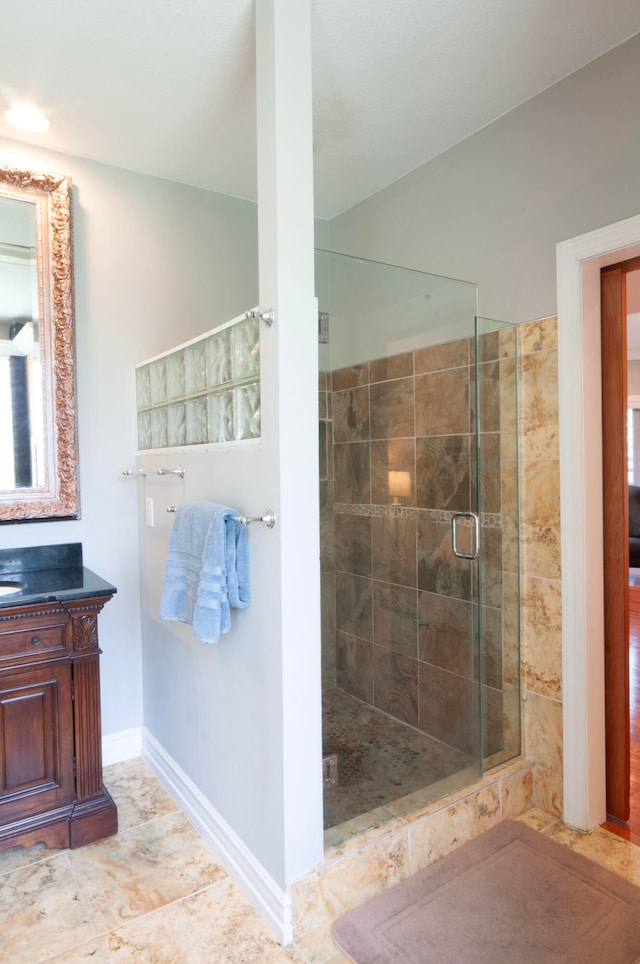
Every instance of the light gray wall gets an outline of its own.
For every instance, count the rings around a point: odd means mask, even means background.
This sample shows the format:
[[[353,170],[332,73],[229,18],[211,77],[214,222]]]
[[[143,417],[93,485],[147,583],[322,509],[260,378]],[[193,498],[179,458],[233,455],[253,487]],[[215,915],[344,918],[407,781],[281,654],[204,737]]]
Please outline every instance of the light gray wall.
[[[478,283],[480,314],[502,320],[520,322],[553,314],[556,308],[555,243],[640,213],[640,115],[636,101],[640,85],[640,34],[401,180],[331,221],[331,249]],[[428,118],[416,118],[416,123],[428,123]]]
[[[143,723],[143,681],[140,620],[140,579],[138,561],[138,481],[122,478],[122,470],[135,464],[136,443],[134,366],[138,361],[200,333],[252,306],[257,301],[257,224],[254,204],[67,156],[27,148],[0,139],[0,164],[68,174],[74,181],[73,205],[81,503],[81,520],[0,526],[0,546],[11,546],[82,542],[85,563],[119,589],[98,618],[103,655],[101,665],[103,732],[108,735]]]
[[[184,484],[172,478],[141,480],[123,478],[121,470],[142,464],[136,454],[135,364],[234,318],[258,303],[257,208],[255,204],[71,157],[26,148],[9,141],[0,141],[0,164],[66,173],[74,182],[74,247],[80,461],[82,517],[79,521],[0,526],[0,546],[82,541],[85,564],[116,585],[119,591],[100,616],[103,730],[106,735],[144,724],[270,871],[283,860],[278,832],[282,826],[282,667],[273,654],[279,655],[279,592],[263,585],[276,571],[274,547],[281,529],[251,528],[251,555],[255,604],[233,618],[240,626],[229,646],[209,647],[194,640],[190,628],[159,622],[158,606],[172,516],[166,514],[166,505],[189,500],[216,498],[255,514],[270,507],[264,464],[275,444],[267,437],[225,454],[216,446],[177,453],[172,459],[188,468]],[[320,815],[304,804],[293,818],[312,841],[322,836]],[[144,495],[154,497],[156,526],[144,528]],[[173,461],[167,453],[143,458],[144,464],[166,467]],[[274,395],[278,368],[269,365],[263,377]],[[316,223],[317,243],[326,243],[328,223]],[[286,375],[300,363],[297,356],[282,360]]]

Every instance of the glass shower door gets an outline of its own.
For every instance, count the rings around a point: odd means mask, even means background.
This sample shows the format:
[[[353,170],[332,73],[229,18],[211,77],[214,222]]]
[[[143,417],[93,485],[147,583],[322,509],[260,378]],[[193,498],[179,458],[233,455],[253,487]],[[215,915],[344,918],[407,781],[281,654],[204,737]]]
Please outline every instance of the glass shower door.
[[[480,484],[474,496],[481,523],[480,576],[478,586],[477,617],[478,621],[484,768],[490,768],[519,755],[521,745],[520,698],[519,560],[518,384],[517,326],[479,317],[476,324],[476,466]]]
[[[469,335],[426,348],[416,360],[416,386],[423,413],[416,425],[416,465],[421,493],[417,501],[418,525],[419,677],[421,685],[420,729],[446,750],[447,772],[437,775],[422,792],[429,800],[464,787],[480,778],[483,770],[481,629],[479,606],[482,538],[479,507],[481,489],[477,463],[477,423],[478,411],[474,319],[469,320]]]
[[[483,769],[482,654],[480,644],[481,593],[480,572],[482,558],[473,558],[474,519],[464,514],[456,524],[456,556],[452,547],[452,521],[457,513],[479,512],[476,421],[481,410],[476,391],[485,374],[476,379],[476,290],[474,285],[325,252],[315,253],[319,310],[329,315],[329,341],[320,345],[320,461],[323,672],[323,755],[328,758],[324,824],[331,827],[385,806],[399,813],[475,781]]]

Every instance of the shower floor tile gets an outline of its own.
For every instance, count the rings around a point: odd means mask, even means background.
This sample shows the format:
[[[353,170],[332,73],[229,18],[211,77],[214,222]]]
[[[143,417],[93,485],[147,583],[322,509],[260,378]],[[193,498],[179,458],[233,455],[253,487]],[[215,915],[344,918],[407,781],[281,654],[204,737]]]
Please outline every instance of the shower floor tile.
[[[469,758],[461,752],[449,747],[365,704],[338,688],[331,688],[323,693],[323,756],[337,754],[337,785],[324,789],[324,829],[337,826],[438,782],[469,765]]]

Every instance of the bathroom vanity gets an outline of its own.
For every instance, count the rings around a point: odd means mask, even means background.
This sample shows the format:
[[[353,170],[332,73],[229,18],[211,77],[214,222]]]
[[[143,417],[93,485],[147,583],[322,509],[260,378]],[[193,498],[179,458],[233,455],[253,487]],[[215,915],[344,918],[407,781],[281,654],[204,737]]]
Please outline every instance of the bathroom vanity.
[[[0,550],[0,850],[17,845],[29,846],[41,841],[52,847],[76,848],[117,832],[117,808],[103,785],[102,772],[98,626],[98,615],[117,589],[83,566],[81,544],[64,545]]]

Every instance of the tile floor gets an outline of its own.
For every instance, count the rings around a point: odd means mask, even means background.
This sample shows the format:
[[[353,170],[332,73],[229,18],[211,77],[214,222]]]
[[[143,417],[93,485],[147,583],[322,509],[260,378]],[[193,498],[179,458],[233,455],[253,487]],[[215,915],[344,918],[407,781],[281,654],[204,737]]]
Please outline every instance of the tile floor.
[[[171,964],[273,964],[288,961],[316,964],[349,964],[331,941],[329,924],[300,939],[290,948],[281,948],[212,853],[139,758],[105,769],[105,783],[118,804],[120,832],[113,838],[73,851],[48,850],[40,845],[28,849],[16,848],[0,853],[0,962],[35,964],[42,962],[129,961]],[[543,812],[531,810],[522,818],[530,825],[640,886],[640,848],[600,827],[587,835],[571,829]]]
[[[307,951],[281,947],[218,862],[207,844],[202,840],[140,759],[105,768],[105,783],[118,806],[119,832],[115,837],[75,850],[49,850],[40,844],[28,849],[16,848],[0,853],[0,961],[15,964],[36,964],[40,962],[127,961],[180,964],[278,964],[286,961],[340,964],[347,961],[332,943],[328,929],[314,936]]]

